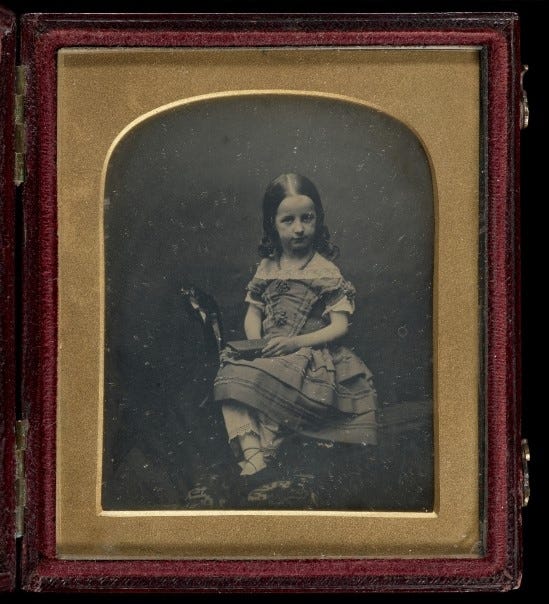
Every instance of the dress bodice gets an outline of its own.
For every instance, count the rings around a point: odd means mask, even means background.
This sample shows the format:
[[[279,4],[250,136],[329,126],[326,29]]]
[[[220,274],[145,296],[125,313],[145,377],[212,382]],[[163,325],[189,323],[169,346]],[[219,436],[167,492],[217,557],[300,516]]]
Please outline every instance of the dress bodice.
[[[269,281],[263,294],[264,310],[263,333],[271,335],[286,335],[291,336],[318,330],[327,325],[328,321],[319,302],[319,297],[310,284],[304,281],[288,280],[277,280]]]
[[[280,335],[291,336],[315,331],[329,324],[329,311],[337,311],[351,314],[354,310],[354,286],[343,278],[335,265],[316,253],[306,268],[289,271],[282,270],[275,260],[266,259],[262,261],[254,277],[248,285],[246,301],[261,308],[263,312],[263,334],[270,336]]]

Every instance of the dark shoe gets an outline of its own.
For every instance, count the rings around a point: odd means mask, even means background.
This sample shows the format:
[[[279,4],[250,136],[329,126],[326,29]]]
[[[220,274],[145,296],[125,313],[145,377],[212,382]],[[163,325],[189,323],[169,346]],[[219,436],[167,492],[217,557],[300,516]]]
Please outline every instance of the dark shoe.
[[[266,466],[265,468],[251,475],[240,476],[239,479],[243,489],[248,492],[264,484],[280,478],[281,476],[280,471],[275,466]]]
[[[187,493],[184,504],[184,509],[194,509],[198,510],[205,509],[227,509],[229,502],[229,489],[226,476],[218,474],[212,474],[201,477]]]
[[[273,481],[265,483],[249,492],[247,497],[248,503],[254,507],[284,509],[314,509],[318,506],[318,502],[316,494],[313,488],[313,476],[308,474],[297,474],[291,478]]]

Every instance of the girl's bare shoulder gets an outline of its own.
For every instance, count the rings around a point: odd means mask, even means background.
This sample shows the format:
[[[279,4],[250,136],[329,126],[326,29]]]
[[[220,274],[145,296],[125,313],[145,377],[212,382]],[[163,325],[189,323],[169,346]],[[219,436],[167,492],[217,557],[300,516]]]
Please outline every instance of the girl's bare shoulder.
[[[263,258],[258,266],[254,277],[255,279],[268,280],[285,278],[292,279],[341,279],[342,277],[338,267],[332,262],[317,252],[303,269],[281,269],[277,260],[269,258]]]
[[[260,262],[258,266],[255,274],[255,278],[260,279],[267,279],[271,278],[278,267],[276,261],[270,258],[263,258]]]
[[[320,278],[341,279],[341,273],[338,267],[332,262],[317,252],[312,259],[306,268],[307,276],[313,278]]]

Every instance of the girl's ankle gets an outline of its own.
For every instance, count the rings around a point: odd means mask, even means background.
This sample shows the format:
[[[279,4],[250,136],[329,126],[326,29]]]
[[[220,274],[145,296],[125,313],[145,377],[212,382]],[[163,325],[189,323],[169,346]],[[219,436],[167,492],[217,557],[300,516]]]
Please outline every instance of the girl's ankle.
[[[243,451],[245,459],[238,464],[241,469],[241,476],[250,476],[266,468],[265,458],[262,450],[259,448],[253,451],[249,449]]]
[[[255,464],[247,460],[245,460],[238,463],[241,469],[240,476],[251,476],[262,470],[267,467],[263,459],[260,463]]]

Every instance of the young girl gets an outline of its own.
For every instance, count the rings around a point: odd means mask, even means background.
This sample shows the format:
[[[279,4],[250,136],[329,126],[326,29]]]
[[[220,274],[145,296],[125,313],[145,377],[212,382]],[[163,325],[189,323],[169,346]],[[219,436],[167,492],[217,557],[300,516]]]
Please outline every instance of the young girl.
[[[354,305],[355,290],[331,261],[337,253],[324,222],[324,212],[317,189],[308,178],[295,174],[283,174],[269,184],[263,200],[263,237],[258,251],[262,259],[255,275],[247,287],[247,309],[244,326],[247,339],[265,338],[267,342],[258,358],[248,360],[225,354],[214,384],[214,398],[222,403],[223,415],[230,442],[237,447],[240,457],[241,476],[249,476],[265,470],[285,435],[295,432],[318,439],[351,443],[376,444],[376,393],[372,383],[372,374],[360,359],[348,349],[338,345],[337,340],[346,334]]]

